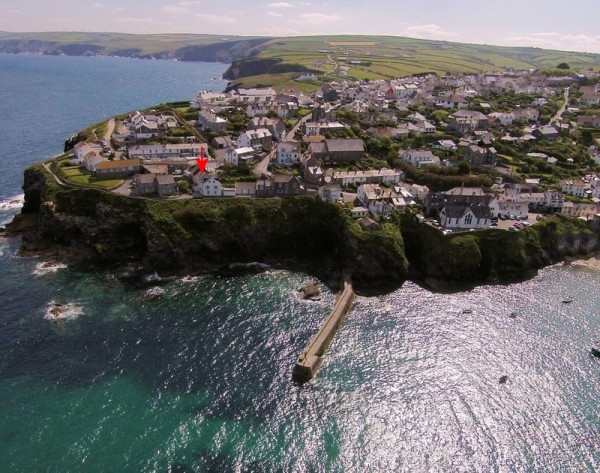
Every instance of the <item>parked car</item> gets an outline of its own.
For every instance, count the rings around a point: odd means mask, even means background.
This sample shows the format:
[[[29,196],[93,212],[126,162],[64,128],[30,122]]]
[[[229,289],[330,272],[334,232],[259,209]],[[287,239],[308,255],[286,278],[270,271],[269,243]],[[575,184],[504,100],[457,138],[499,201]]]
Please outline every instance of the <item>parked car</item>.
[[[490,223],[490,227],[496,227],[498,226],[498,222],[497,221],[493,221]]]
[[[512,226],[511,225],[508,229],[508,231],[513,232],[517,232],[519,231],[516,227]]]

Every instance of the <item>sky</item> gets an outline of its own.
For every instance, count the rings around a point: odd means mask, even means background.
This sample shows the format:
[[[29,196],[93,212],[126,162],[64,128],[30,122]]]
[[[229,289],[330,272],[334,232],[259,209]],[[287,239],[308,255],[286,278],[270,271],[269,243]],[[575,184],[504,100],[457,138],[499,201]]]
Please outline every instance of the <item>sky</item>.
[[[596,0],[377,0],[309,0],[305,1],[181,0],[2,0],[0,11],[0,31],[27,32],[54,31],[92,31],[136,33],[190,33],[277,36],[292,36],[318,34],[377,34],[474,43],[514,46],[534,46],[554,49],[600,53],[600,3]]]

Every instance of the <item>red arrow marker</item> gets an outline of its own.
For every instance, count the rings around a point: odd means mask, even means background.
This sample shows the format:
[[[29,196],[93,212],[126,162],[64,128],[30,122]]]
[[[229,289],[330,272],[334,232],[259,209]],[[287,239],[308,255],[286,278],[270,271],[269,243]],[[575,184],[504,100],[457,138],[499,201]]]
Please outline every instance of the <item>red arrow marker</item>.
[[[205,172],[205,169],[208,162],[208,158],[204,158],[204,149],[205,148],[201,147],[201,157],[199,160],[197,157],[196,162],[197,164],[201,174]]]

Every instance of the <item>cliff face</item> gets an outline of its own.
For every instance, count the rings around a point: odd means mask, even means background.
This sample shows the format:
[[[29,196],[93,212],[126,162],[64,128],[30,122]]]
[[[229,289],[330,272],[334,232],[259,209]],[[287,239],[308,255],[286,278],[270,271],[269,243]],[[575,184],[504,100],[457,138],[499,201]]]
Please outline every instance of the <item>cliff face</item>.
[[[113,56],[148,59],[176,59],[182,61],[222,62],[227,63],[247,56],[252,49],[266,42],[270,38],[253,38],[249,39],[226,41],[221,41],[211,44],[193,45],[148,53],[144,54],[139,47],[116,49],[109,44],[77,43],[63,43],[54,41],[27,39],[0,39],[0,52],[9,53],[30,53],[48,55],[86,56]]]
[[[225,72],[222,78],[232,80],[245,77],[266,74],[274,74],[294,72],[320,72],[299,64],[284,64],[281,59],[273,58],[265,58],[263,59],[257,58],[255,59],[247,59],[235,60]]]
[[[376,286],[399,287],[407,277],[407,267],[400,230],[392,225],[384,225],[380,231],[365,232],[337,206],[308,197],[273,199],[207,199],[165,202],[128,198],[93,189],[64,189],[55,184],[38,165],[25,171],[25,203],[22,212],[8,230],[14,233],[23,233],[23,251],[49,251],[71,259],[99,264],[117,264],[137,262],[155,270],[185,274],[223,269],[234,263],[260,262],[292,269],[304,270],[321,278],[334,286],[340,282],[344,273],[351,274],[358,291]]]
[[[402,232],[410,265],[410,276],[421,280],[436,289],[448,289],[462,285],[473,285],[487,282],[491,283],[520,281],[534,276],[539,268],[561,261],[565,256],[586,255],[598,249],[598,232],[587,223],[581,220],[557,216],[517,232],[508,232],[496,229],[461,233],[445,236],[431,226],[420,224],[414,216],[404,215],[401,219]]]
[[[365,231],[339,207],[310,197],[271,199],[204,199],[167,202],[128,198],[93,189],[63,189],[48,176],[41,166],[34,166],[25,172],[25,202],[22,212],[8,228],[9,233],[23,235],[22,251],[29,252],[48,251],[62,258],[99,264],[139,263],[148,269],[183,274],[220,270],[232,264],[258,262],[310,273],[336,287],[345,275],[350,275],[355,289],[362,294],[378,294],[396,289],[409,277],[422,281],[435,289],[451,289],[485,283],[519,281],[533,276],[540,267],[559,261],[567,255],[587,254],[598,248],[598,232],[580,220],[556,217],[516,233],[497,230],[466,232],[445,236],[432,227],[422,224],[411,214],[394,215],[393,219],[374,231]]]

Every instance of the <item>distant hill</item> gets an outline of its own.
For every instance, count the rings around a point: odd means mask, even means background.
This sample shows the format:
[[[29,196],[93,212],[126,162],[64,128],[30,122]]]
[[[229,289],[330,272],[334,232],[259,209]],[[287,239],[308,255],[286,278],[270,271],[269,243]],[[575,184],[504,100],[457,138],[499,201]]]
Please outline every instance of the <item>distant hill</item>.
[[[569,63],[572,71],[600,67],[600,54],[559,51],[528,47],[507,47],[458,43],[387,36],[357,36],[351,35],[291,37],[287,38],[245,37],[226,35],[163,34],[149,35],[138,35],[115,33],[14,33],[0,32],[0,52],[15,53],[23,52],[56,55],[107,55],[142,58],[171,59],[186,61],[216,61],[233,63],[224,76],[233,81],[232,85],[294,85],[309,91],[317,86],[308,82],[293,81],[300,73],[315,72],[323,79],[338,80],[344,77],[359,79],[387,79],[426,72],[445,73],[479,72],[511,68],[551,68],[563,62]]]
[[[30,53],[50,55],[89,56],[114,56],[151,59],[175,59],[185,61],[230,62],[246,55],[249,50],[269,40],[269,38],[247,37],[224,35],[169,34],[141,35],[114,33],[84,33],[72,32],[30,33],[14,33],[0,32],[0,52],[9,53]]]

